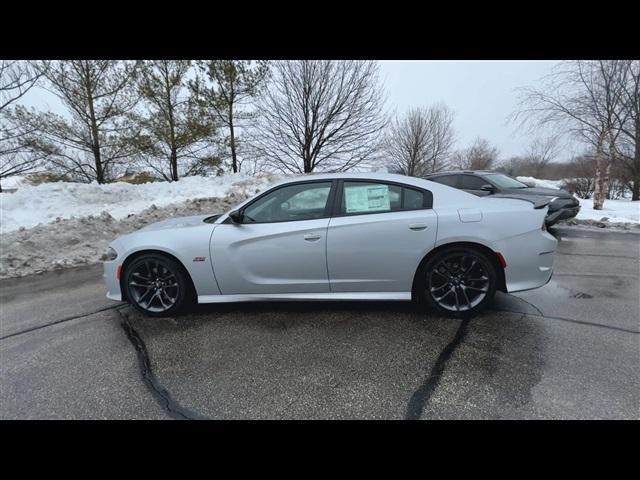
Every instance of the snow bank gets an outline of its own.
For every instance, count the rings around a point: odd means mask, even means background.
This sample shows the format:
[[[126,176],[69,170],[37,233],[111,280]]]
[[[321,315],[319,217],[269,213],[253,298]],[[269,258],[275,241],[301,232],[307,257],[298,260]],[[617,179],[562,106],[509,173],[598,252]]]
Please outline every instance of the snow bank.
[[[51,223],[39,225],[33,228],[3,233],[0,237],[0,278],[17,277],[77,266],[99,263],[110,242],[119,236],[139,229],[151,223],[169,218],[192,215],[221,213],[227,211],[245,199],[245,194],[230,193],[228,197],[191,200],[159,209],[154,206],[120,220],[116,220],[106,212],[96,216],[78,217],[67,219],[59,219]]]
[[[131,214],[140,212],[152,206],[161,207],[200,198],[224,197],[233,191],[237,195],[252,194],[265,188],[277,178],[270,176],[249,177],[241,174],[234,174],[217,177],[185,177],[176,182],[159,182],[136,185],[122,182],[100,185],[96,183],[86,184],[64,182],[46,183],[35,186],[22,185],[15,193],[0,193],[0,232],[4,233],[17,230],[21,227],[29,228],[61,219],[79,218],[98,215],[104,211],[115,219],[121,219]]]
[[[593,199],[579,199],[581,208],[576,220],[591,220],[600,221],[604,218],[608,218],[608,221],[612,223],[640,223],[640,202],[633,202],[627,199],[615,200],[605,200],[603,210],[593,210]],[[560,189],[565,180],[543,180],[532,177],[518,176],[516,180],[533,183],[537,187]]]
[[[633,202],[629,200],[605,200],[603,209],[599,210],[593,210],[593,199],[580,199],[581,210],[576,218],[579,220],[595,220],[599,221],[606,217],[610,223],[640,223],[640,202],[637,201]]]
[[[4,177],[0,180],[0,185],[3,190],[7,190],[20,188],[24,185],[28,185],[24,176],[14,175],[16,176]]]

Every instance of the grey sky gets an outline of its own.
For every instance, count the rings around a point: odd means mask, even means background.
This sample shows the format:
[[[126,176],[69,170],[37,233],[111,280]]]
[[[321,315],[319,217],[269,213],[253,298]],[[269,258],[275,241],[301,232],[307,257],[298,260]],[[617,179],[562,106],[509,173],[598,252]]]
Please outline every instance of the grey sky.
[[[454,125],[457,135],[457,149],[466,146],[477,136],[486,138],[498,146],[501,158],[522,154],[532,139],[530,135],[518,130],[506,120],[516,107],[518,87],[539,85],[542,77],[549,73],[556,61],[424,61],[380,61],[380,73],[388,95],[387,107],[401,113],[411,106],[425,106],[441,100],[455,111]],[[30,91],[22,103],[39,108],[49,108],[60,113],[62,108],[57,98],[38,87]],[[567,160],[579,150],[573,143],[567,141],[563,150],[557,160]]]
[[[553,61],[382,61],[380,72],[388,93],[390,106],[396,106],[399,114],[411,106],[425,106],[441,100],[455,111],[454,125],[457,133],[458,148],[468,145],[477,135],[486,138],[498,146],[502,158],[522,154],[531,140],[531,135],[519,130],[506,119],[515,109],[517,102],[517,87],[539,85],[542,77],[548,74],[557,62]],[[575,146],[568,144],[557,160],[567,160],[574,152]]]

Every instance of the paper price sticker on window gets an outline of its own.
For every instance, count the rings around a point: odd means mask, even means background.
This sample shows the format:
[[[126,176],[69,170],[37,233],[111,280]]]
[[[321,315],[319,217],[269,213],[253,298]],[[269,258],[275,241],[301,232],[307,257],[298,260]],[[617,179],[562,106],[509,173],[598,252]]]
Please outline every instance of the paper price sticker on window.
[[[365,185],[363,186],[349,186],[345,187],[345,203],[346,213],[385,211],[390,211],[389,187],[386,185]]]

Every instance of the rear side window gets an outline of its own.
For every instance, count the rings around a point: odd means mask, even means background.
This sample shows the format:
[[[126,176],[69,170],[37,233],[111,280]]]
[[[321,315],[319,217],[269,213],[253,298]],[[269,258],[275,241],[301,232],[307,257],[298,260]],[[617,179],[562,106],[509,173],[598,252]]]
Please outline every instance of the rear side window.
[[[488,183],[486,180],[476,176],[470,175],[463,175],[460,189],[473,190],[481,190],[483,185],[487,185]]]
[[[410,188],[379,182],[353,182],[345,181],[343,185],[341,208],[341,214],[355,214],[378,213],[426,208],[425,203],[424,192]]]
[[[459,181],[459,176],[457,175],[442,175],[444,176],[435,177],[427,179],[429,180],[449,186],[456,188],[460,188],[458,187]]]

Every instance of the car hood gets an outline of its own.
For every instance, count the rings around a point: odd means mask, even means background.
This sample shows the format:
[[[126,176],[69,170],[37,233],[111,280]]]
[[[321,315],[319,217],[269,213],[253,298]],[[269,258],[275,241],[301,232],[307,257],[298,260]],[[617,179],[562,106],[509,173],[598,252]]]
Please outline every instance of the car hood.
[[[139,231],[161,230],[164,229],[182,228],[198,226],[202,225],[205,219],[210,219],[211,222],[222,214],[208,215],[202,215],[179,217],[172,218],[150,224],[140,229]]]
[[[571,194],[565,190],[559,189],[536,187],[526,187],[528,188],[510,189],[504,189],[501,193],[508,194],[527,195],[542,196],[561,197],[559,198],[571,197]]]

